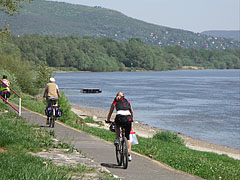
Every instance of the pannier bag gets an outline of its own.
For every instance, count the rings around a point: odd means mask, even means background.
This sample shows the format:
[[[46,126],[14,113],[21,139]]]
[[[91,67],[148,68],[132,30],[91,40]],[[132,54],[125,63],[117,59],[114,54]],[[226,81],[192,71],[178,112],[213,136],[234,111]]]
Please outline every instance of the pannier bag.
[[[50,117],[52,113],[52,108],[51,107],[47,107],[45,110],[45,112],[46,116]],[[56,107],[56,117],[61,117],[62,115],[62,110],[58,107]]]
[[[62,110],[58,107],[56,107],[56,117],[61,117],[62,115]]]
[[[51,107],[47,107],[45,110],[45,112],[46,116],[50,117],[52,109]]]

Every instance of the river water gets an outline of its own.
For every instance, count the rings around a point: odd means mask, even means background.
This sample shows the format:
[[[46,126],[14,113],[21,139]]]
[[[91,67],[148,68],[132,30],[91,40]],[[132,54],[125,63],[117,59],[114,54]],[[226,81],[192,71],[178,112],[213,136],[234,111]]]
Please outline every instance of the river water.
[[[68,98],[71,104],[103,110],[109,110],[111,104],[117,92],[122,90],[125,94],[125,97],[131,102],[134,112],[134,119],[155,127],[176,132],[180,132],[184,135],[189,136],[217,144],[236,148],[240,148],[240,70],[183,70],[179,71],[147,72],[101,72],[57,73],[55,77],[60,89],[64,91]],[[85,94],[81,93],[81,88],[100,88],[103,93],[95,94]]]

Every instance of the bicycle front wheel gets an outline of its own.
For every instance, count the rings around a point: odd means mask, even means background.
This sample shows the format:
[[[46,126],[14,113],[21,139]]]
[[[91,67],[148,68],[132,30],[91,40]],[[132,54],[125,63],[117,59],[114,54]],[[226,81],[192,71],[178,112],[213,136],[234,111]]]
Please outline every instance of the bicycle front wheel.
[[[126,169],[127,169],[128,165],[128,142],[126,137],[124,137],[122,143],[122,156],[123,168]]]

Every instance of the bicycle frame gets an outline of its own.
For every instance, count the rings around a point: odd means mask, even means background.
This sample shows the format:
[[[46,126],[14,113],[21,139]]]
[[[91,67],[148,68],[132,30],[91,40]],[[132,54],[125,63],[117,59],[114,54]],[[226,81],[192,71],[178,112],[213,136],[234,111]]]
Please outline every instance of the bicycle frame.
[[[50,99],[51,105],[51,111],[50,120],[49,127],[52,127],[53,128],[55,124],[56,116],[57,101],[56,99]]]
[[[5,90],[3,91],[2,91],[4,95],[3,97],[6,101],[7,99],[7,92],[9,91]]]
[[[125,129],[122,127],[120,127],[120,140],[119,144],[116,145],[116,156],[118,164],[120,167],[123,163],[123,168],[126,169],[127,169],[128,165],[128,142],[126,137],[125,136]]]

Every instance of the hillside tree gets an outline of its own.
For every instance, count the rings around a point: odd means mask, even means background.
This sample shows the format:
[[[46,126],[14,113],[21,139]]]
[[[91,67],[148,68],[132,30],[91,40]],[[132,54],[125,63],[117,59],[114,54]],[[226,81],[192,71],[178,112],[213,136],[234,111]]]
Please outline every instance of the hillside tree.
[[[25,2],[31,2],[31,0],[0,0],[0,13],[1,11],[12,16],[14,15],[14,13],[18,12],[20,8],[24,7],[23,6],[22,3]],[[5,27],[1,27],[0,29],[0,33],[8,34],[9,33],[8,28],[9,25],[6,22]]]

